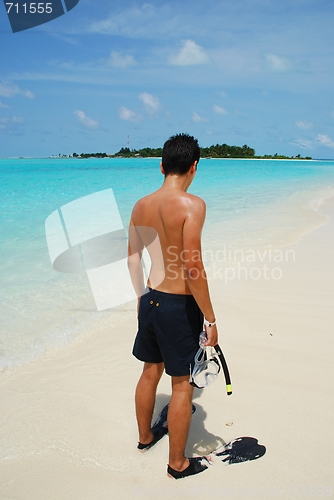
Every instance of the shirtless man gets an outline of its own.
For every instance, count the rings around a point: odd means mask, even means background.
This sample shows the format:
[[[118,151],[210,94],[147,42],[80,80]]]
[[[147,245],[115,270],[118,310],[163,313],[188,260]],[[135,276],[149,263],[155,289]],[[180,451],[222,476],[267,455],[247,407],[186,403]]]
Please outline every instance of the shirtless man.
[[[190,371],[198,346],[199,335],[205,325],[208,346],[215,346],[219,340],[205,272],[201,255],[201,233],[205,218],[205,204],[202,198],[186,193],[196,173],[200,152],[197,140],[186,134],[177,134],[169,139],[164,145],[160,169],[165,178],[161,188],[138,201],[133,209],[129,230],[129,255],[128,262],[131,278],[138,296],[138,331],[133,350],[134,356],[144,362],[143,372],[137,385],[135,399],[139,438],[138,448],[142,450],[148,449],[164,435],[153,435],[151,428],[157,386],[164,369],[171,376],[172,392],[168,412],[169,454],[168,475],[177,479],[204,471],[208,466],[208,460],[204,457],[185,458],[185,449],[191,420],[193,388],[189,382]],[[146,290],[144,283],[141,262],[143,247],[148,249],[152,264]]]

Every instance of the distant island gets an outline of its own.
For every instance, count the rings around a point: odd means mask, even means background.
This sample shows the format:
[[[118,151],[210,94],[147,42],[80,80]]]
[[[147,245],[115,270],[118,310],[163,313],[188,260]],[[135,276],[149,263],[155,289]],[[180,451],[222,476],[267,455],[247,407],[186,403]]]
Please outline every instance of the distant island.
[[[312,157],[303,157],[299,154],[291,157],[277,154],[271,155],[257,156],[254,149],[246,145],[240,146],[232,146],[225,144],[220,145],[216,144],[209,147],[200,148],[201,154],[201,158],[211,159],[212,158],[224,158],[265,159],[291,159],[312,160]],[[139,158],[157,158],[162,156],[162,148],[151,148],[147,147],[139,150],[133,149],[126,147],[114,154],[100,153],[82,153],[80,154],[74,153],[69,157],[77,158]],[[68,157],[67,155],[59,155],[59,157]]]

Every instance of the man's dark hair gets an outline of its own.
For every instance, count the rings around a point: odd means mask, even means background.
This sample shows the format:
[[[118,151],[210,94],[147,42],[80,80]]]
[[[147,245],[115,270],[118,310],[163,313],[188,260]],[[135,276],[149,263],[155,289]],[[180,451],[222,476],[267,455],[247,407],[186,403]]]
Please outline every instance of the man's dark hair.
[[[184,134],[177,134],[169,138],[164,145],[162,155],[162,165],[166,176],[170,174],[176,174],[183,175],[187,173],[194,162],[199,161],[200,155],[200,150],[197,139],[192,136],[182,133]]]

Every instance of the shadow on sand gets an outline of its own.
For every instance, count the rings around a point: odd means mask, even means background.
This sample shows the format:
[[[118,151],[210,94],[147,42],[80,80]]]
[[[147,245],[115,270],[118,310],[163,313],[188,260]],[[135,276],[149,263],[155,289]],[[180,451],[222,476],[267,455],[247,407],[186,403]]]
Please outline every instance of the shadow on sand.
[[[226,443],[222,437],[214,435],[206,430],[204,425],[207,415],[202,406],[195,401],[196,412],[193,417],[189,434],[186,450],[186,456],[197,455],[197,456],[212,455],[220,460],[225,464],[231,464],[240,463],[257,459],[263,456],[266,452],[266,447],[258,443],[257,438],[246,436],[237,438],[230,442]],[[158,394],[156,398],[156,404],[153,422],[154,422],[162,408],[169,403],[170,396],[163,394]],[[194,399],[198,399],[200,395],[195,390]]]

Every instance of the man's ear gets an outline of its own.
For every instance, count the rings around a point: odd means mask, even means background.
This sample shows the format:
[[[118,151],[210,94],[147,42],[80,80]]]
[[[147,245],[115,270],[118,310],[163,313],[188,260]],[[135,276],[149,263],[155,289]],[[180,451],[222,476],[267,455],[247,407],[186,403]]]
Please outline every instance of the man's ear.
[[[190,173],[192,174],[196,174],[195,173],[197,170],[197,166],[198,162],[197,160],[191,165],[190,169]]]
[[[160,170],[163,176],[164,174],[165,176],[165,172],[161,161],[160,163]]]

